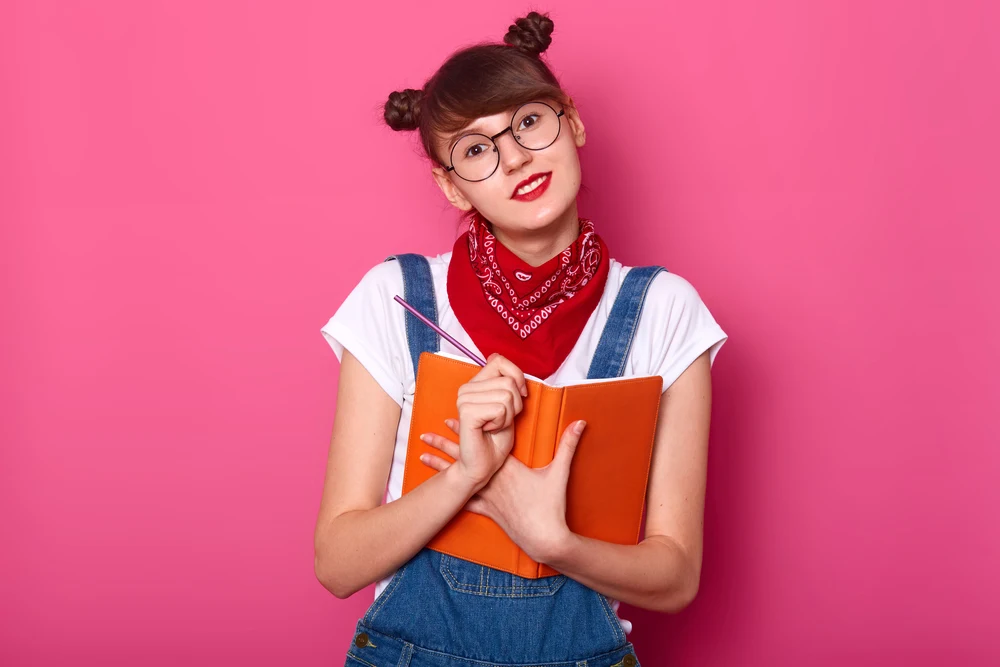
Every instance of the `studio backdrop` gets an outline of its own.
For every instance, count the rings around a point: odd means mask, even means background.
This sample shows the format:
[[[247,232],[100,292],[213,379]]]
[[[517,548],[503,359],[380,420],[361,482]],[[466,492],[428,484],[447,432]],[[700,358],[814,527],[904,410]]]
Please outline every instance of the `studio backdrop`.
[[[457,234],[458,214],[436,188],[415,136],[390,131],[380,118],[390,91],[419,86],[454,49],[482,40],[500,41],[510,21],[532,9],[549,12],[557,28],[545,57],[574,99],[587,129],[580,213],[594,220],[616,259],[628,265],[661,264],[690,281],[731,338],[715,362],[702,580],[696,601],[677,616],[622,606],[643,665],[998,665],[998,468],[998,361],[997,257],[1000,54],[996,3],[814,0],[737,2],[418,2],[13,0],[0,9],[0,247],[3,301],[0,352],[0,663],[7,665],[339,665],[375,586],[341,601],[320,586],[314,572],[313,536],[336,402],[338,362],[319,330],[368,268],[395,252],[445,253]]]

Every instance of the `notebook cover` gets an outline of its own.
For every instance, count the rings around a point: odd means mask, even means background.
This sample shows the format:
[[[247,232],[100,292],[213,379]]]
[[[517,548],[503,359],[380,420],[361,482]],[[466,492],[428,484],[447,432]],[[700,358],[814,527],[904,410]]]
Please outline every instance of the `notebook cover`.
[[[582,418],[588,422],[572,461],[567,490],[567,524],[573,533],[625,545],[638,545],[662,387],[661,376],[645,376],[552,387],[528,378],[528,394],[514,422],[515,440],[511,454],[530,467],[540,468],[551,462],[564,429],[572,422]],[[479,365],[427,352],[420,354],[404,470],[402,493],[406,494],[438,472],[420,461],[420,454],[429,453],[451,462],[450,456],[418,439],[420,434],[433,431],[457,442],[457,436],[443,423],[446,418],[459,418],[456,404],[459,387],[480,372]],[[559,574],[554,568],[529,558],[492,519],[463,509],[428,543],[426,547],[466,560],[532,579]]]

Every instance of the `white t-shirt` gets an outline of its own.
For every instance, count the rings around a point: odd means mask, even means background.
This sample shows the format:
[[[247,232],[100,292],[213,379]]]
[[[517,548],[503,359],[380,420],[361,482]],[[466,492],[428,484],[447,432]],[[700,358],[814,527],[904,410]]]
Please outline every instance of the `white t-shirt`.
[[[415,385],[415,374],[405,334],[405,309],[392,298],[396,295],[404,296],[402,272],[397,261],[379,263],[368,271],[321,331],[340,361],[345,347],[353,354],[401,409],[385,503],[394,501],[401,497],[404,466]],[[660,271],[648,289],[624,376],[661,375],[664,392],[695,359],[709,349],[711,363],[728,337],[717,323],[691,283],[677,274]],[[630,268],[611,258],[604,293],[570,353],[553,375],[542,379],[551,384],[569,383],[585,379],[600,337],[623,280]],[[428,258],[435,291],[439,326],[480,357],[485,358],[459,322],[450,306],[447,290],[447,273],[452,251]],[[440,351],[461,355],[461,351],[440,337]],[[386,587],[393,573],[376,583],[375,598]],[[626,635],[632,628],[632,623],[618,616],[619,622]],[[617,616],[620,601],[608,598]]]

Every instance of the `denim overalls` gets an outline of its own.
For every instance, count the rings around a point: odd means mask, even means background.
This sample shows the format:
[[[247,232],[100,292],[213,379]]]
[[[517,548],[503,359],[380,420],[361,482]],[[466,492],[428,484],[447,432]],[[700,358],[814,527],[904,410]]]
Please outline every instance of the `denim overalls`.
[[[605,596],[562,574],[532,580],[455,557],[425,547],[399,568],[357,624],[347,656],[346,667],[637,667],[641,666]],[[630,268],[614,303],[588,372],[588,379],[622,376],[648,286],[662,266]],[[437,325],[436,303],[429,265],[423,254],[400,254],[386,259],[399,261],[404,277],[404,299]],[[406,335],[415,370],[421,351],[438,351],[439,335],[407,311]]]

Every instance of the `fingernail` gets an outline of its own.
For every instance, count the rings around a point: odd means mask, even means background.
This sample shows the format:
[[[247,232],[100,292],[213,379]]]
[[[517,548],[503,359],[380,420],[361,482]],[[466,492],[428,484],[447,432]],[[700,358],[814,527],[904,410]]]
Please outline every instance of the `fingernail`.
[[[426,434],[422,434],[418,437],[424,442],[429,442],[429,438],[428,434],[424,433]]]
[[[521,387],[520,392],[523,398],[527,396],[527,387],[526,385]]]
[[[580,420],[575,424],[574,429],[575,433],[579,435],[582,433],[586,425],[586,421]]]

